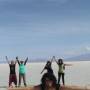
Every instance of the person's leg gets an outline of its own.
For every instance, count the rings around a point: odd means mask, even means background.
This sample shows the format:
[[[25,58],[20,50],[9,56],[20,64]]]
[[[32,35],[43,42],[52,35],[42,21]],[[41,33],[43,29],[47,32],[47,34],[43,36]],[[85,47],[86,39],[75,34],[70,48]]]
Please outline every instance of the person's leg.
[[[9,75],[9,88],[11,86],[12,80],[12,75]]]
[[[20,73],[19,75],[19,87],[21,84],[21,79],[22,75]]]
[[[65,85],[64,74],[63,72],[62,74],[62,79],[63,85]]]
[[[27,75],[23,74],[23,81],[25,88],[27,86],[26,83],[26,76]]]
[[[17,86],[17,81],[14,82],[15,86],[16,88]]]
[[[16,88],[17,86],[17,77],[18,76],[14,75],[14,82]]]
[[[60,83],[61,75],[61,73],[58,73],[58,85]]]

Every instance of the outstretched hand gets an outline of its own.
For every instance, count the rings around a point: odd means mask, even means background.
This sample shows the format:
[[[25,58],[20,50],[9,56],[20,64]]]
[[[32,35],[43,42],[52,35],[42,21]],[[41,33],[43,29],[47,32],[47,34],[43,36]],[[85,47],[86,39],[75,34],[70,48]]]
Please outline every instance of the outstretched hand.
[[[55,56],[53,56],[51,60],[51,64],[54,59],[55,61]]]
[[[55,56],[51,57],[54,59],[55,59]]]
[[[16,60],[18,60],[18,56],[17,55]]]

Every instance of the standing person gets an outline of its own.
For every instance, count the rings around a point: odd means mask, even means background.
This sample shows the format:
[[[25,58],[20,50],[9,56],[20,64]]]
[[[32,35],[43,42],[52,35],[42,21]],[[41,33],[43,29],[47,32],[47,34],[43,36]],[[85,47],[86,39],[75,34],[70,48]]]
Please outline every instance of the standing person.
[[[41,73],[42,74],[44,70],[47,70],[47,72],[53,74],[53,70],[51,66],[52,64],[53,59],[52,57],[51,61],[47,61],[47,62],[44,68]]]
[[[27,86],[26,81],[26,71],[25,66],[28,60],[28,56],[25,61],[19,61],[17,56],[16,59],[19,65],[19,88],[21,84],[21,80],[23,77],[24,86],[26,87]]]
[[[59,90],[59,85],[57,83],[56,76],[55,78],[54,74],[49,73],[45,73],[42,77],[41,80],[41,84],[36,86],[34,86],[34,90]]]
[[[58,73],[58,83],[59,85],[60,81],[62,75],[62,79],[63,85],[65,85],[65,81],[64,76],[65,78],[65,71],[64,73],[65,67],[66,66],[71,66],[71,64],[65,64],[63,63],[63,59],[58,59],[58,60],[57,62],[55,58],[55,60],[59,68]]]
[[[6,55],[6,59],[8,63],[10,68],[9,81],[9,87],[12,86],[12,81],[14,83],[17,88],[17,78],[15,69],[16,65],[16,61],[11,60],[10,63],[7,57]]]
[[[55,60],[58,65],[59,68],[58,73],[58,84],[60,83],[61,75],[62,77],[63,86],[65,84],[64,75],[65,75],[64,72],[65,68],[65,64],[64,64],[62,59],[58,59],[58,62]]]

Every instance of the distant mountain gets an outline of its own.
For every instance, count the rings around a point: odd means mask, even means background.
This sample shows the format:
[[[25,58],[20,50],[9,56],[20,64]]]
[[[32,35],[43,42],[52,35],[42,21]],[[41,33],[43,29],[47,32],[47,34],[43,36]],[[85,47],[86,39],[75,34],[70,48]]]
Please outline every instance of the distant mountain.
[[[90,53],[85,53],[87,54],[84,54],[72,57],[64,59],[66,61],[90,61]],[[27,61],[29,62],[45,62],[49,59],[43,58],[38,58],[36,59],[31,59]],[[0,63],[7,63],[4,59],[4,61],[0,60]]]
[[[33,62],[46,62],[48,60],[44,58],[38,58],[36,59],[32,59],[28,60],[28,63]],[[7,63],[7,61],[5,60],[0,60],[0,63]]]
[[[46,62],[48,60],[44,58],[38,58],[36,59],[32,59],[27,62]]]
[[[90,53],[85,53],[87,54],[84,54],[72,57],[64,59],[66,61],[90,61]],[[44,59],[40,58],[41,59],[37,58],[39,59],[30,60],[29,62],[46,62],[48,60],[44,58],[42,58]]]
[[[90,53],[86,53],[88,54],[84,54],[73,57],[65,59],[65,60],[70,61],[90,61]]]

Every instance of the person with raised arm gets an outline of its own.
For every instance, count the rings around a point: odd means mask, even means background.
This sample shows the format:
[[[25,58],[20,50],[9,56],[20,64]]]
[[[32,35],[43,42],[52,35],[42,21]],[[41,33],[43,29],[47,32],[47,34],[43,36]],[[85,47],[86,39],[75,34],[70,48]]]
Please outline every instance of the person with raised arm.
[[[44,70],[47,70],[47,73],[49,73],[53,74],[53,70],[51,66],[52,65],[53,57],[52,57],[51,61],[47,61],[47,62],[41,73],[42,74]]]
[[[13,60],[9,61],[7,56],[6,55],[6,60],[9,65],[10,69],[9,78],[9,87],[13,86],[12,85],[12,81],[14,83],[17,88],[17,78],[15,69],[16,65],[16,61]]]
[[[58,73],[58,85],[60,82],[61,76],[62,78],[62,82],[64,86],[65,84],[65,77],[64,79],[65,75],[65,71],[64,73],[65,67],[66,66],[71,66],[71,64],[65,64],[63,63],[63,59],[59,58],[61,59],[58,59],[58,62],[55,58],[54,56],[54,59],[56,62],[59,68]]]
[[[25,61],[21,61],[23,60],[19,61],[17,56],[16,59],[19,65],[19,85],[18,85],[20,88],[21,84],[21,79],[23,79],[24,84],[25,88],[27,86],[26,81],[26,67],[25,66],[28,60],[28,56]]]

